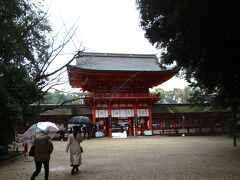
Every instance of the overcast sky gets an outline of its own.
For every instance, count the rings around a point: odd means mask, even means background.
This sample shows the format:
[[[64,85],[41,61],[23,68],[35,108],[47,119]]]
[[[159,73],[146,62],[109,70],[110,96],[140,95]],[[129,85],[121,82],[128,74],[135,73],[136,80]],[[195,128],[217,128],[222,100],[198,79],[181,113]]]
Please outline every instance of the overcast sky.
[[[48,11],[49,19],[55,34],[60,31],[60,35],[66,34],[70,30],[72,26],[77,27],[77,30],[72,40],[64,52],[65,53],[71,56],[78,50],[85,48],[85,52],[115,53],[144,54],[158,54],[160,51],[153,47],[144,36],[144,32],[139,25],[139,14],[136,8],[135,0],[45,0],[45,6]],[[163,84],[160,87],[166,90],[177,88],[182,88],[188,84],[184,81],[174,77],[174,78]],[[64,61],[65,58],[59,56],[59,61]]]

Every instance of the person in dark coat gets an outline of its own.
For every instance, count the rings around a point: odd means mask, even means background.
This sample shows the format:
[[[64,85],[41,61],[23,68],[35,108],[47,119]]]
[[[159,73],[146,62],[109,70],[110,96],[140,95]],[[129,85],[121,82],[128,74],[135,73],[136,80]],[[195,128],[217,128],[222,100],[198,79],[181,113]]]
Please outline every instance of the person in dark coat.
[[[41,171],[42,164],[44,165],[45,173],[45,180],[48,180],[49,174],[49,166],[50,156],[53,150],[53,145],[46,133],[42,133],[42,134],[36,137],[33,142],[34,150],[34,158],[36,170],[34,172],[31,177],[31,180],[34,180],[36,177]]]
[[[125,128],[127,135],[127,137],[130,137],[130,126],[131,125],[127,124],[126,123]]]

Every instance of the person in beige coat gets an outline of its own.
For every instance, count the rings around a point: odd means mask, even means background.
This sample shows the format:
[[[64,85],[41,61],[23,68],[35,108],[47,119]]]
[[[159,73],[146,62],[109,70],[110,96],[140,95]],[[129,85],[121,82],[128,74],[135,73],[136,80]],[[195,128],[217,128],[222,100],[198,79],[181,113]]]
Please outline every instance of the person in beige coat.
[[[74,173],[79,171],[78,167],[80,166],[81,162],[81,158],[82,148],[80,144],[84,139],[81,135],[79,126],[74,126],[73,128],[73,132],[68,137],[66,149],[66,152],[68,152],[70,148],[70,164],[72,167],[71,174],[73,175]]]
[[[34,180],[36,177],[41,171],[42,164],[44,165],[45,173],[45,180],[48,180],[49,174],[49,166],[50,156],[53,150],[53,146],[52,142],[51,142],[49,137],[44,133],[42,133],[34,139],[33,143],[34,149],[34,158],[36,169],[34,173],[32,174],[31,179],[32,180]]]

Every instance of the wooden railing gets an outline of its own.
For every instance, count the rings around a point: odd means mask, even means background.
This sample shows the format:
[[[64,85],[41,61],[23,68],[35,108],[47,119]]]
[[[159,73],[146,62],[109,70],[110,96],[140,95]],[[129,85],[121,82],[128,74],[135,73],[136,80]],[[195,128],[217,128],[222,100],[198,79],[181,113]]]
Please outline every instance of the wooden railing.
[[[155,94],[153,95],[149,93],[94,93],[89,96],[92,97],[90,96],[99,97],[105,98],[103,97],[160,97],[160,94]]]

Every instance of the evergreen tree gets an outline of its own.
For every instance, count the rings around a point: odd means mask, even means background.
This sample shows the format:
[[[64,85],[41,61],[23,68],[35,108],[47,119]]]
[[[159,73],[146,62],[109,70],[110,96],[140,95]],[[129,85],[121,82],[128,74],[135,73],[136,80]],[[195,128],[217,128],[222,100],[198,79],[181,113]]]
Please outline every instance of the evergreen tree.
[[[47,80],[39,76],[39,73],[49,54],[49,44],[47,36],[51,29],[45,16],[46,14],[40,9],[41,3],[39,2],[23,0],[0,0],[0,95],[1,93],[0,100],[1,104],[0,109],[0,138],[1,136],[0,145],[4,146],[10,142],[11,142],[14,137],[14,131],[16,123],[30,113],[29,106],[32,103],[42,99],[42,91],[41,86]]]
[[[179,1],[177,0],[137,0],[137,6],[140,11],[141,21],[141,25],[145,31],[146,36],[150,42],[163,50],[162,59],[162,64],[171,64],[175,61],[179,67],[186,72],[186,78],[194,87],[199,87],[206,98],[212,102],[231,107],[234,119],[234,123],[236,123],[236,113],[240,111],[240,72],[239,68],[240,46],[240,12],[240,1],[233,0],[225,1],[216,1],[212,0],[208,1],[194,0]]]

